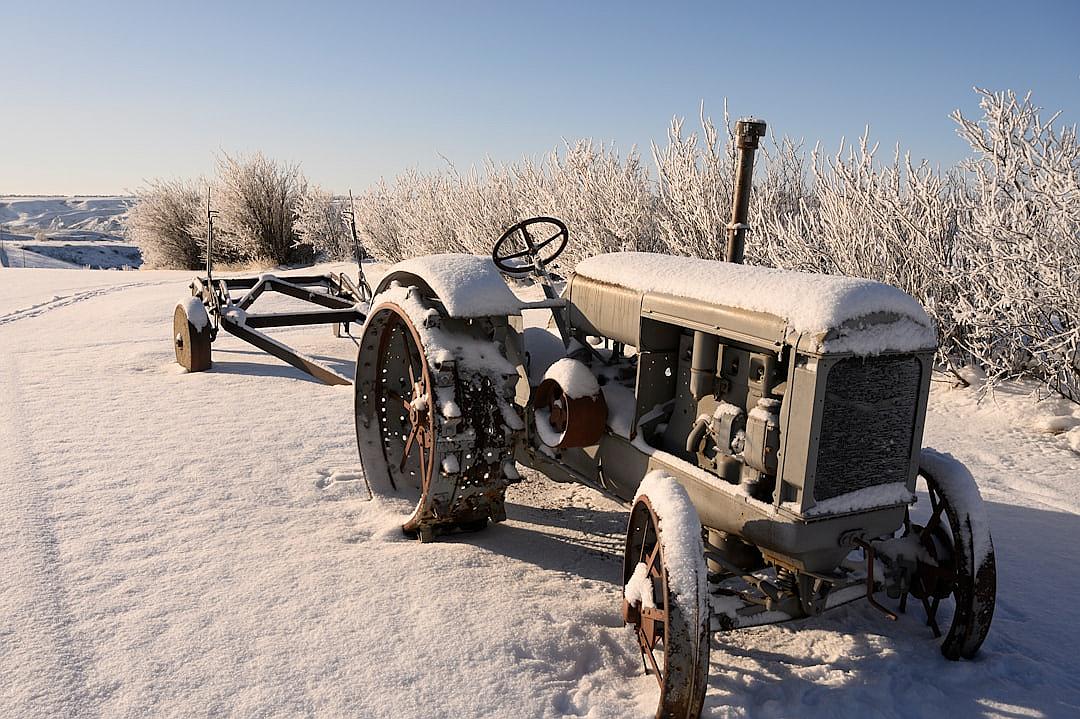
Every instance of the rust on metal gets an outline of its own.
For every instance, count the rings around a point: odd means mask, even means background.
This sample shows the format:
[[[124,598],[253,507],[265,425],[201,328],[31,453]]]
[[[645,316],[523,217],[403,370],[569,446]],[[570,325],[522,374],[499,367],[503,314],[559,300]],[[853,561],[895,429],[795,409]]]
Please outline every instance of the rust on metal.
[[[534,391],[531,401],[535,410],[546,410],[549,414],[549,422],[552,428],[561,437],[556,448],[569,448],[593,446],[597,444],[605,431],[608,410],[602,391],[595,396],[572,398],[567,395],[555,379],[547,378]]]

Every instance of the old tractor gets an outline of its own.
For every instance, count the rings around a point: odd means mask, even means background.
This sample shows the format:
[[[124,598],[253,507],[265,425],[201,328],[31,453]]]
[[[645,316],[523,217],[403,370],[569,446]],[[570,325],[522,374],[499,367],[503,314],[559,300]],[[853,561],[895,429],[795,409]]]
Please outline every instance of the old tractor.
[[[973,658],[988,633],[997,586],[992,543],[975,482],[959,461],[921,446],[936,339],[932,323],[919,303],[898,289],[867,280],[742,265],[754,157],[765,123],[751,119],[736,124],[736,180],[724,262],[644,253],[617,253],[592,257],[578,264],[559,292],[549,269],[571,239],[566,224],[552,217],[530,218],[507,229],[488,256],[449,254],[416,258],[392,265],[373,292],[343,276],[214,280],[209,271],[191,285],[194,297],[178,306],[174,331],[178,361],[193,370],[209,366],[209,342],[220,327],[331,383],[344,379],[256,331],[257,327],[324,322],[362,324],[354,378],[356,435],[365,475],[417,500],[402,530],[424,542],[450,532],[476,531],[505,518],[504,495],[523,465],[560,482],[579,482],[627,504],[629,512],[623,563],[623,618],[634,627],[644,664],[659,684],[657,717],[697,718],[706,695],[711,633],[813,616],[862,597],[892,620],[915,599],[947,659]],[[248,308],[263,290],[283,292],[322,306],[321,310],[283,315],[253,315]],[[525,301],[506,280],[532,282],[544,295]],[[547,325],[526,326],[523,312],[541,309]]]
[[[533,218],[512,226],[495,243],[492,257],[436,254],[393,265],[377,287],[361,334],[354,384],[357,440],[365,473],[417,498],[403,531],[426,542],[446,532],[474,531],[505,518],[504,495],[523,464],[557,481],[581,483],[629,504],[623,571],[623,616],[635,629],[645,665],[659,683],[658,717],[698,717],[707,691],[710,633],[810,616],[863,597],[892,620],[898,616],[877,598],[884,592],[902,612],[914,597],[948,659],[972,658],[989,632],[996,589],[994,552],[974,480],[955,459],[920,447],[937,336],[921,305],[897,288],[866,280],[753,267],[741,264],[753,159],[765,123],[746,119],[737,123],[737,179],[725,262],[642,253],[602,254],[579,263],[559,294],[548,269],[570,240],[566,225],[552,217]],[[505,279],[529,277],[545,292],[542,300],[522,301]],[[550,310],[548,326],[525,327],[523,310]]]

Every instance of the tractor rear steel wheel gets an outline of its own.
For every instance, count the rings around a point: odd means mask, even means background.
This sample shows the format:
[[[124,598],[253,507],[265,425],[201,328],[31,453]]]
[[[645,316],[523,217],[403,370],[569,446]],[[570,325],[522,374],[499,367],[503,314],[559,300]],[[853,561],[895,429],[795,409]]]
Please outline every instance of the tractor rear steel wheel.
[[[211,365],[211,329],[205,311],[199,319],[203,320],[201,326],[195,324],[188,315],[187,302],[180,302],[174,310],[173,339],[176,361],[190,372],[198,372],[210,369]]]
[[[951,660],[973,658],[989,632],[996,600],[996,565],[993,547],[988,532],[982,556],[977,556],[971,514],[959,511],[961,497],[950,496],[964,490],[940,482],[925,468],[920,467],[920,489],[925,489],[930,501],[930,516],[920,524],[907,520],[905,536],[916,536],[922,551],[908,592],[924,606],[927,624],[938,638],[943,634],[939,619],[948,619],[949,627],[941,646],[942,655]],[[951,607],[951,616],[941,613]]]
[[[624,598],[622,619],[634,628],[646,671],[654,675],[659,685],[660,696],[656,715],[657,719],[698,719],[703,705],[708,682],[710,633],[708,613],[687,609],[698,604],[698,597],[675,597],[671,591],[668,560],[671,550],[665,546],[661,529],[666,518],[659,515],[647,496],[642,495],[634,503],[628,525],[623,568]],[[706,572],[703,556],[697,571]]]
[[[406,534],[427,541],[452,530],[473,531],[505,518],[504,497],[508,483],[506,463],[512,464],[512,437],[499,406],[507,401],[498,393],[507,389],[480,370],[468,366],[461,358],[425,346],[425,334],[419,328],[436,321],[440,338],[463,346],[476,338],[430,309],[419,324],[400,305],[385,301],[372,311],[362,331],[355,383],[355,407],[357,440],[365,473],[373,481],[386,476],[392,489],[416,500],[414,511],[401,527]]]

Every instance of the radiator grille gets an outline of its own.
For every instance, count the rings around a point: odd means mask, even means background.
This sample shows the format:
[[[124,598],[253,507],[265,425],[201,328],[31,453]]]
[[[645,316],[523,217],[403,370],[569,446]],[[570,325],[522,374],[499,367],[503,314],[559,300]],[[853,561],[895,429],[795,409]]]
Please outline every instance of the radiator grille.
[[[814,500],[820,501],[868,487],[907,480],[908,476],[921,378],[921,366],[916,357],[909,355],[843,359],[832,366],[827,379],[814,481]]]

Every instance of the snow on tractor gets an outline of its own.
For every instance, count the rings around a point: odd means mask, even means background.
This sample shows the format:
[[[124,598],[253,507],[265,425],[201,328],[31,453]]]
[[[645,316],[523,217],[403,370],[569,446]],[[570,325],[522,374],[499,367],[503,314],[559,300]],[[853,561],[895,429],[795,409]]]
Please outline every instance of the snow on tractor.
[[[808,617],[862,597],[892,620],[898,616],[878,600],[880,592],[895,600],[900,613],[914,597],[947,659],[973,658],[987,634],[995,607],[995,552],[973,477],[954,458],[920,447],[937,336],[924,309],[897,288],[866,280],[741,265],[754,154],[765,124],[751,119],[737,122],[738,168],[725,262],[633,252],[596,256],[579,263],[559,294],[547,269],[568,244],[569,232],[560,220],[543,216],[517,223],[497,240],[491,257],[435,254],[394,265],[378,285],[365,312],[354,381],[356,433],[365,474],[415,495],[417,505],[402,529],[424,542],[453,531],[474,531],[505,518],[505,489],[519,480],[518,463],[558,481],[581,483],[629,504],[623,564],[623,618],[634,627],[646,668],[659,681],[658,717],[698,717],[707,688],[711,633]],[[541,301],[522,301],[503,277],[533,278],[545,292]],[[525,327],[523,310],[550,310],[548,327]]]

